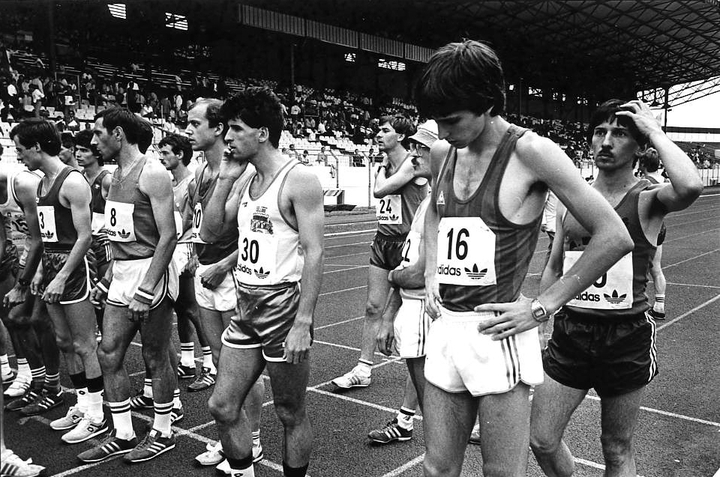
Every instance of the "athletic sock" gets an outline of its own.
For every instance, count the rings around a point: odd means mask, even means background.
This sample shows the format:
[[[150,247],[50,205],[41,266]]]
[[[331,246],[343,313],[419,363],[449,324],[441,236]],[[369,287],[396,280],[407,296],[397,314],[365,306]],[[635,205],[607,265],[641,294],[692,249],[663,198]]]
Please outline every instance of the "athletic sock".
[[[0,355],[0,369],[3,375],[10,375],[12,372],[12,370],[9,363],[9,359],[7,354],[2,354],[4,355]]]
[[[60,391],[61,387],[60,386],[60,378],[59,373],[47,374],[45,376],[44,385],[45,389],[56,393]]]
[[[413,430],[413,419],[416,413],[414,410],[409,409],[405,407],[401,407],[396,417],[399,426],[406,430]]]
[[[165,403],[160,403],[154,402],[154,419],[153,428],[160,432],[164,436],[168,436],[172,434],[171,425],[171,413],[173,406],[173,401]]]
[[[102,420],[104,416],[103,407],[103,394],[104,384],[102,375],[98,376],[98,377],[87,379],[88,386],[87,389],[88,392],[87,397],[87,412],[94,422]]]
[[[241,459],[237,459],[226,457],[231,470],[231,475],[239,477],[255,477],[252,459],[252,454],[245,458]]]
[[[283,462],[283,473],[285,477],[305,477],[309,464],[304,465],[306,466],[298,467],[294,468]]]
[[[370,376],[371,374],[372,367],[373,363],[371,361],[367,361],[362,359],[359,359],[358,364],[356,368],[363,376]]]
[[[45,381],[46,368],[43,365],[42,367],[31,369],[32,382],[33,388],[38,390],[42,389]]]
[[[17,358],[18,376],[25,376],[29,378],[32,376],[31,371],[26,358],[19,358],[21,357]]]
[[[194,356],[194,342],[189,342],[181,343],[181,359],[180,361],[181,365],[188,367],[195,367]]]
[[[258,431],[252,431],[252,436],[253,446],[256,447],[260,445],[260,430],[256,430]]]
[[[212,374],[216,374],[216,369],[213,363],[212,355],[212,351],[210,346],[204,346],[201,348],[203,357],[202,364],[203,368],[207,368],[210,369]]]
[[[126,440],[132,439],[135,435],[132,423],[132,418],[130,404],[130,398],[120,402],[110,402],[108,403],[112,416],[114,427],[116,431],[116,436],[121,439]]]
[[[182,403],[180,399],[180,389],[176,388],[173,393],[173,408],[181,408],[183,407]]]
[[[653,308],[653,310],[660,313],[664,313],[665,311],[665,295],[663,294],[656,294],[655,297],[655,302]]]
[[[147,377],[144,379],[143,394],[146,397],[151,398],[153,397],[152,386],[152,379]]]

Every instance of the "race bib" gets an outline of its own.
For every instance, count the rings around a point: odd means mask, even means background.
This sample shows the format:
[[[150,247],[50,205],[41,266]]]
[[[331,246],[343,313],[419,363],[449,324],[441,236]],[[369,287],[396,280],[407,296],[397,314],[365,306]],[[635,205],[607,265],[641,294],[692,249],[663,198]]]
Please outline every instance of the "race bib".
[[[44,243],[49,243],[58,242],[57,230],[56,226],[54,210],[54,206],[37,206],[37,210],[40,230],[41,234],[41,238]]]
[[[243,283],[256,283],[261,282],[271,276],[277,270],[277,248],[278,242],[276,237],[267,233],[257,232],[251,232],[239,238],[239,247],[238,264],[236,268],[237,280]]]
[[[176,228],[176,234],[177,238],[180,238],[183,232],[183,227],[182,218],[181,214],[177,211],[174,211],[174,217]]]
[[[394,194],[386,196],[380,199],[376,211],[376,216],[378,223],[382,224],[395,225],[402,224],[402,200],[401,195]]]
[[[402,260],[396,269],[403,269],[417,262],[419,258],[421,235],[419,232],[410,231],[407,236],[402,248]]]
[[[628,309],[632,307],[633,297],[633,271],[632,254],[628,253],[617,262],[590,287],[567,303],[568,306],[591,309],[606,310]],[[563,271],[567,272],[583,253],[579,251],[566,251],[563,264]]]
[[[121,242],[132,242],[136,241],[133,218],[134,204],[107,200],[105,207],[105,227],[110,241]]]
[[[495,258],[495,250],[496,236],[480,217],[443,217],[439,223],[437,243],[437,266],[436,275],[439,283],[446,284],[469,286],[488,286],[496,284]]]
[[[195,206],[193,213],[192,229],[191,232],[190,241],[196,243],[204,244],[207,243],[200,238],[200,231],[202,226],[203,216],[203,212],[202,205],[199,201]]]

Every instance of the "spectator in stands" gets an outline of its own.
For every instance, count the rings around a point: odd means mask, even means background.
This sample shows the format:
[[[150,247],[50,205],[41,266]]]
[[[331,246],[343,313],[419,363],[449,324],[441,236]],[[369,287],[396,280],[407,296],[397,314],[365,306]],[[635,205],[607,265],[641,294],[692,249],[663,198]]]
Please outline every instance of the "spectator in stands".
[[[72,109],[68,111],[68,117],[66,125],[66,129],[71,132],[74,133],[80,131],[80,124],[78,120],[76,119],[74,109],[73,111]]]
[[[303,152],[301,156],[300,156],[298,160],[303,164],[305,165],[309,165],[310,161],[309,155],[309,151],[307,150],[303,150]]]
[[[294,144],[290,144],[288,149],[286,153],[289,157],[299,160],[300,160],[300,152],[295,149],[295,145]]]
[[[326,148],[325,146],[321,146],[320,150],[317,155],[316,158],[316,163],[319,165],[328,166],[328,157],[326,152]],[[337,163],[337,158],[332,150],[330,150],[330,153],[336,160]]]
[[[360,149],[355,149],[353,152],[352,156],[351,165],[354,167],[361,167],[364,165],[365,161],[365,156],[358,150]]]

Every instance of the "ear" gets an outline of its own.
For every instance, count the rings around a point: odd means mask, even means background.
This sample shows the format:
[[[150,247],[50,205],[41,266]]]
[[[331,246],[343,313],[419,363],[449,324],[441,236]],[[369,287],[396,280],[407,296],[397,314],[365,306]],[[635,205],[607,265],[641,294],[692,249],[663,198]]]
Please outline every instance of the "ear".
[[[121,126],[117,126],[113,129],[112,134],[112,136],[116,138],[114,139],[121,140],[124,136],[124,131]]]
[[[269,132],[268,128],[263,126],[263,127],[258,128],[258,141],[262,143],[263,142],[269,141]]]

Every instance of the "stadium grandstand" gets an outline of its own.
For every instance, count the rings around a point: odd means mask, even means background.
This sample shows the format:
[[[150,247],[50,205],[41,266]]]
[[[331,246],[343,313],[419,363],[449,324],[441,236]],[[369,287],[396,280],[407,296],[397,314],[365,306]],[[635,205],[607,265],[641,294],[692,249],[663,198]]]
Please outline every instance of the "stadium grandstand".
[[[305,164],[320,178],[330,227],[339,222],[337,211],[354,211],[358,216],[379,205],[372,193],[376,165],[382,161],[375,138],[383,115],[402,114],[421,124],[413,96],[414,83],[433,52],[445,43],[467,39],[484,40],[496,50],[506,72],[507,120],[556,141],[588,181],[597,175],[586,133],[591,112],[607,98],[640,99],[649,105],[667,133],[693,160],[706,188],[720,185],[720,128],[668,126],[667,117],[672,108],[720,93],[720,0],[579,0],[573,1],[469,0],[0,0],[0,163],[20,166],[9,130],[23,118],[40,117],[53,121],[67,135],[92,127],[96,113],[120,105],[146,118],[153,125],[154,145],[147,154],[157,156],[157,143],[170,133],[184,134],[190,107],[198,98],[225,98],[250,86],[266,86],[278,94],[285,110],[285,126],[280,139],[281,151]],[[379,449],[344,440],[346,422],[359,437],[371,419],[395,406],[405,369],[374,385],[382,397],[337,395],[329,391],[330,378],[340,371],[340,355],[319,372],[321,384],[312,383],[314,417],[317,421],[315,458],[326,463],[309,471],[314,476],[422,476],[423,447],[394,448],[375,462]],[[703,414],[718,409],[715,398],[704,398],[695,409],[702,418],[686,417],[679,392],[667,409],[656,414],[683,420],[680,424],[662,423],[639,432],[653,444],[642,449],[655,460],[641,475],[711,476],[720,465],[720,453],[708,458],[709,449],[717,451],[719,418]],[[32,430],[38,442],[8,445],[47,467],[49,476],[135,475],[136,470],[116,463],[77,465],[75,448],[62,447],[46,436],[49,419],[11,418],[5,420],[14,438]],[[191,456],[210,449],[217,436],[207,408],[208,393],[182,396],[205,413],[187,416],[175,458],[148,464],[148,475],[200,475],[205,470],[191,469]],[[283,475],[279,425],[263,423],[266,456],[258,476]],[[353,276],[337,282],[351,290],[363,289],[364,282],[352,281],[364,265],[350,264],[357,242],[329,245],[344,251],[330,273],[350,271]],[[596,448],[592,457],[578,460],[579,477],[602,476],[602,456]],[[357,320],[365,296],[351,302],[358,309],[347,312],[350,302],[332,302],[332,312],[344,320]],[[375,223],[370,214],[367,222],[333,228],[333,238],[367,232]],[[717,254],[717,237],[703,237],[682,253],[703,249],[701,256]],[[331,407],[365,402],[370,409],[336,418]],[[481,475],[482,461],[477,455],[467,459],[465,475]],[[714,270],[704,292],[716,294],[697,298],[715,303],[718,285]],[[130,378],[143,383],[142,356],[137,351]],[[344,337],[335,337],[330,348],[357,351]],[[706,426],[686,438],[673,432],[694,425]],[[675,439],[664,448],[656,431]],[[571,438],[581,440],[586,429],[573,429]],[[390,370],[397,361],[386,360],[380,365]],[[316,347],[330,343],[325,333]],[[202,161],[202,153],[197,153],[192,168]],[[674,233],[686,226],[676,219]],[[528,475],[542,475],[536,464]],[[588,422],[597,425],[596,408]],[[688,315],[696,304],[686,302]],[[716,220],[705,227],[716,231]],[[718,214],[707,208],[709,220]],[[681,256],[678,265],[692,259]],[[539,282],[540,269],[531,278]],[[696,340],[707,339],[700,330]]]

